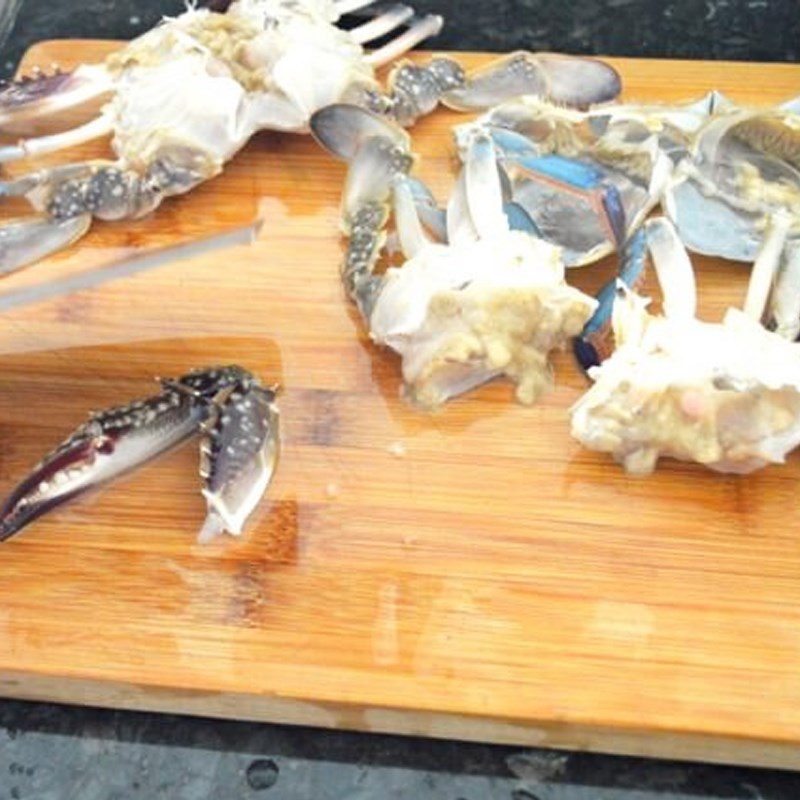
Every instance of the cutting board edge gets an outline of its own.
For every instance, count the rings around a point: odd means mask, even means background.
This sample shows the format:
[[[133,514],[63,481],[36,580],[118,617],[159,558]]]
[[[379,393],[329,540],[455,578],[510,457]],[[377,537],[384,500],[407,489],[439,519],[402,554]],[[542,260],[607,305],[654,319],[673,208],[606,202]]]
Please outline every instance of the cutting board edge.
[[[149,713],[162,713],[219,719],[451,740],[508,746],[530,747],[749,767],[800,770],[800,748],[793,742],[653,729],[627,729],[598,725],[545,721],[515,721],[465,714],[301,700],[283,697],[140,685],[94,678],[47,676],[0,671],[0,697],[11,700],[55,703]]]
[[[794,742],[710,734],[650,729],[618,729],[605,724],[571,724],[556,720],[509,721],[505,718],[425,710],[405,710],[249,694],[245,692],[223,692],[167,686],[146,686],[105,677],[78,677],[71,675],[18,674],[0,669],[0,696],[24,700],[34,700],[230,719],[250,720],[353,730],[489,742],[511,745],[544,747],[779,768],[800,768],[800,752]],[[24,58],[29,65],[39,59],[39,49],[66,40],[48,40],[33,45]],[[610,58],[611,63],[680,63],[676,61],[647,59]],[[76,46],[101,43],[109,48],[123,44],[117,40],[79,40],[70,42]],[[797,65],[767,64],[768,69],[800,75]],[[419,51],[411,55],[418,59],[428,58],[429,52]],[[721,66],[728,64],[745,65],[749,62],[706,62]]]
[[[798,71],[798,65],[789,62],[771,61],[757,61],[722,59],[661,58],[609,55],[598,53],[574,54],[592,58],[606,60],[612,63],[641,63],[686,64],[709,63],[719,66],[731,65],[743,67],[765,68],[792,71]],[[24,54],[20,61],[22,65],[36,60],[38,48],[46,49],[51,46],[69,42],[77,48],[82,45],[124,46],[128,40],[115,39],[65,38],[42,39],[32,44]],[[432,55],[460,54],[473,57],[506,55],[509,51],[454,50],[431,47],[411,50],[406,56],[413,58],[426,58]]]

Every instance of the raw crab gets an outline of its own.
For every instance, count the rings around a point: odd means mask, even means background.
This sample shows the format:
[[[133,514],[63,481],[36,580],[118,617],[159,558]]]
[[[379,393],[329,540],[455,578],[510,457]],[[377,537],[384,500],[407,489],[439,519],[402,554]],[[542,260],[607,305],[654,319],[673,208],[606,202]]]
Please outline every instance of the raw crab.
[[[787,212],[792,220],[787,236],[800,239],[800,115],[796,100],[778,108],[754,110],[739,108],[730,103],[719,104],[695,136],[690,151],[682,158],[665,194],[665,210],[675,224],[685,245],[694,252],[736,260],[752,262],[759,249],[769,218],[779,211]]]
[[[0,162],[50,152],[111,133],[116,160],[67,165],[43,170],[0,185],[0,194],[25,196],[46,218],[13,221],[0,231],[0,273],[9,271],[66,246],[86,232],[93,217],[112,220],[142,216],[157,207],[164,198],[185,192],[219,173],[226,162],[260,129],[305,132],[312,112],[343,100],[365,106],[407,125],[434,108],[443,94],[452,107],[473,108],[489,90],[503,96],[544,91],[564,102],[614,98],[620,89],[618,75],[602,62],[547,55],[516,54],[466,78],[458,63],[439,57],[425,67],[403,64],[391,73],[385,95],[374,77],[374,68],[386,64],[439,30],[443,19],[432,14],[418,19],[408,6],[372,7],[373,0],[237,0],[223,13],[193,7],[142,35],[101,65],[83,65],[71,73],[39,76],[13,84],[0,92],[0,125],[44,115],[109,92],[114,95],[99,117],[75,129],[0,149]],[[336,25],[343,14],[359,10],[368,19],[349,31]],[[361,46],[403,27],[407,30],[369,54]]]
[[[426,80],[436,91],[463,84],[463,76],[455,63],[438,59],[427,68],[395,73],[389,97],[383,98],[373,75],[373,67],[389,61],[440,29],[442,18],[431,15],[417,20],[407,6],[394,6],[347,33],[334,25],[340,15],[371,0],[238,0],[224,14],[193,7],[142,35],[101,65],[83,65],[71,73],[43,75],[9,86],[0,95],[0,124],[51,113],[94,96],[114,92],[99,117],[75,129],[0,149],[0,162],[50,152],[111,133],[116,161],[71,164],[36,172],[5,184],[0,194],[25,196],[47,219],[19,220],[7,226],[0,258],[0,271],[9,271],[67,245],[87,231],[92,218],[115,219],[137,217],[154,210],[165,197],[182,193],[216,175],[257,130],[306,131],[311,112],[339,99],[357,97],[402,106],[407,117],[418,111],[419,88]],[[366,56],[361,44],[407,24],[407,30],[390,43]]]
[[[88,490],[107,483],[139,467],[201,431],[202,435],[200,470],[208,511],[199,539],[205,542],[226,530],[235,535],[241,534],[244,523],[269,485],[277,461],[279,445],[278,416],[275,400],[276,389],[263,388],[252,374],[238,366],[225,366],[193,371],[175,380],[161,380],[161,392],[155,396],[94,414],[36,466],[32,472],[14,489],[0,511],[0,541],[6,540],[41,515]]]
[[[446,212],[446,243],[432,241],[426,236],[423,211],[430,211],[430,195],[408,176],[413,162],[405,132],[354,106],[332,106],[315,114],[311,129],[324,146],[350,161],[342,208],[344,233],[351,239],[342,274],[346,288],[367,321],[372,339],[399,352],[407,395],[424,407],[431,408],[495,377],[505,374],[517,384],[517,397],[531,403],[551,382],[550,351],[561,346],[579,331],[594,309],[595,301],[565,283],[560,249],[537,238],[523,211],[517,209],[513,231],[504,204],[494,145],[491,138],[478,131],[467,146],[466,160]],[[385,241],[391,205],[405,263],[378,275],[373,271]]]
[[[800,444],[800,344],[790,343],[758,323],[780,252],[780,232],[772,229],[756,261],[744,311],[729,308],[721,324],[696,320],[694,279],[691,264],[673,226],[663,217],[649,221],[638,236],[647,241],[627,250],[629,258],[642,259],[644,244],[650,248],[664,296],[664,316],[653,316],[646,310],[647,302],[620,279],[615,295],[607,295],[597,314],[608,316],[608,303],[614,304],[611,318],[616,349],[606,360],[588,370],[594,384],[572,409],[572,433],[585,447],[609,453],[632,474],[650,474],[661,456],[696,462],[720,472],[746,473],[770,463],[782,463],[787,453]],[[622,270],[634,276],[641,270],[641,264],[626,264]]]
[[[456,139],[461,153],[478,130],[491,138],[498,152],[508,200],[526,210],[543,239],[562,247],[567,267],[592,263],[618,248],[658,202],[672,169],[668,148],[677,146],[677,135],[667,138],[665,122],[653,125],[657,110],[628,106],[605,106],[582,111],[564,108],[537,97],[523,97],[497,106],[476,121],[456,128]],[[670,112],[665,108],[657,111],[663,116]]]

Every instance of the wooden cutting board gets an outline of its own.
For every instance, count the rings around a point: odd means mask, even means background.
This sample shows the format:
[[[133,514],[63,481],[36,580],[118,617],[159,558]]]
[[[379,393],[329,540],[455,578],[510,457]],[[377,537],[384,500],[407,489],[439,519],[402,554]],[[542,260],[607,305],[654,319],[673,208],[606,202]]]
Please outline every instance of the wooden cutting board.
[[[80,245],[4,280],[3,291],[92,268],[127,251],[189,239],[250,221],[262,197],[267,220],[260,242],[3,315],[0,324],[0,489],[3,493],[90,411],[153,392],[152,378],[218,362],[237,362],[282,385],[283,457],[268,499],[245,539],[198,547],[194,539],[203,517],[195,445],[188,445],[115,486],[42,519],[0,549],[0,693],[5,696],[490,741],[793,767],[800,764],[800,456],[745,478],[719,476],[694,466],[665,462],[651,479],[628,478],[606,456],[584,451],[569,437],[567,410],[587,386],[567,353],[556,360],[558,387],[534,408],[518,406],[506,382],[487,386],[429,416],[400,400],[397,357],[370,344],[339,289],[337,209],[344,170],[306,137],[266,134],[257,137],[220,177],[137,223],[97,224]],[[629,100],[686,100],[717,87],[743,103],[773,103],[800,92],[799,66],[617,60]],[[448,129],[459,117],[442,110],[413,129],[423,177],[445,198],[455,173]],[[741,266],[697,258],[701,313],[712,320],[743,297],[747,271]],[[98,60],[114,43],[45,42],[29,52],[24,66]],[[611,274],[611,262],[570,274],[581,288],[594,289]],[[106,147],[96,143],[68,154],[73,159],[102,156]],[[489,55],[464,54],[468,66],[487,62]]]

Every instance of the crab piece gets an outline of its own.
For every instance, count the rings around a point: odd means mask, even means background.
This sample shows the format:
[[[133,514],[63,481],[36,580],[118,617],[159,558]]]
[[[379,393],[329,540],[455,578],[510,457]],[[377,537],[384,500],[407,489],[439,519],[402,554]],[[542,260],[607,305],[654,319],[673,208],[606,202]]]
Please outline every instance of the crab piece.
[[[519,400],[532,403],[552,382],[549,354],[579,331],[596,305],[592,299],[566,284],[559,249],[521,230],[511,230],[495,148],[490,136],[475,134],[446,213],[447,244],[431,241],[420,218],[414,189],[407,176],[414,159],[400,147],[389,125],[383,135],[364,140],[351,161],[343,206],[343,228],[350,241],[342,273],[346,289],[363,314],[374,342],[388,346],[400,355],[406,394],[421,406],[430,409],[501,374],[515,381]],[[367,119],[364,111],[342,107],[322,110],[311,125],[324,146],[336,113],[343,128],[362,120],[362,128],[375,133],[376,119]],[[383,249],[391,211],[406,262],[379,275],[374,270]]]
[[[751,263],[760,249],[768,219],[779,211],[785,211],[792,219],[787,238],[796,242],[800,237],[800,114],[791,102],[777,109],[747,110],[729,106],[714,113],[697,134],[689,156],[682,160],[665,193],[665,210],[676,225],[685,244],[691,251]]]
[[[374,7],[366,0],[237,0],[223,14],[193,7],[150,30],[99,65],[83,65],[71,73],[40,74],[0,88],[0,120],[10,124],[47,115],[95,96],[111,94],[99,116],[73,129],[0,147],[0,163],[53,152],[79,143],[110,135],[114,158],[105,162],[70,165],[34,173],[0,187],[0,193],[24,196],[58,230],[42,232],[43,222],[14,229],[15,244],[0,267],[7,272],[63,247],[76,237],[77,223],[65,230],[64,221],[83,216],[113,220],[138,217],[153,211],[165,198],[185,192],[220,173],[228,161],[261,129],[306,133],[312,112],[342,100],[357,102],[410,123],[437,104],[439,96],[464,82],[460,67],[448,59],[435,59],[428,67],[404,65],[393,71],[385,93],[375,78],[375,70],[439,31],[443,20],[435,14],[417,18],[409,6]],[[341,14],[366,6],[372,9],[371,19],[349,31],[336,26]],[[368,54],[363,45],[396,31],[396,37]]]
[[[651,474],[661,456],[695,462],[720,472],[747,473],[770,463],[782,463],[787,453],[800,444],[800,348],[759,325],[766,285],[776,269],[778,248],[768,243],[757,260],[744,312],[730,307],[721,323],[703,323],[694,317],[694,281],[690,263],[674,230],[663,220],[657,220],[652,255],[664,296],[664,316],[649,314],[646,301],[620,281],[613,303],[612,323],[616,350],[599,365],[588,370],[594,384],[572,409],[572,435],[588,448],[611,454],[630,474]]]
[[[272,403],[274,392],[261,388],[250,373],[237,366],[224,366],[190,372],[180,378],[161,381],[162,391],[151,397],[94,414],[51,453],[47,455],[11,493],[0,511],[0,541],[9,538],[39,516],[88,491],[108,483],[136,469],[175,447],[203,428],[206,438],[203,453],[204,494],[211,505],[226,510],[220,525],[238,534],[244,521],[268,485],[273,470],[265,471],[265,453],[272,453],[270,464],[274,465],[277,448],[277,413]],[[259,439],[259,449],[252,446],[255,437]],[[223,443],[221,450],[208,441]],[[206,533],[218,526],[206,525]]]
[[[547,99],[556,104],[577,107],[585,107],[614,100],[621,92],[621,79],[615,69],[603,61],[591,58],[520,51],[511,54],[476,70],[467,75],[464,85],[442,95],[442,103],[457,111],[481,111],[508,100],[525,96]]]
[[[242,534],[244,524],[259,502],[270,482],[277,464],[279,449],[278,427],[279,419],[278,410],[275,404],[276,390],[263,388],[248,378],[236,386],[225,396],[216,398],[211,416],[203,425],[204,437],[201,447],[201,473],[204,483],[202,491],[208,506],[208,515],[199,535],[199,542],[206,542],[226,531],[238,537]]]
[[[542,238],[561,247],[567,267],[592,263],[618,248],[639,226],[647,214],[659,201],[672,169],[672,161],[659,140],[659,132],[665,128],[652,125],[653,131],[627,110],[615,116],[614,107],[586,112],[561,108],[534,98],[523,98],[494,108],[476,122],[456,128],[456,142],[469,141],[475,130],[483,130],[492,138],[509,181],[510,199],[528,213]]]

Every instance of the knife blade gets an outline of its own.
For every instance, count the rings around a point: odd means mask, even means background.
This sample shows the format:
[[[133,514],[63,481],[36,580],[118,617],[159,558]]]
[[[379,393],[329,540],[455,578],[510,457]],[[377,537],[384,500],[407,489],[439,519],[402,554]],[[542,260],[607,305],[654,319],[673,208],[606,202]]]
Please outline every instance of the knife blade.
[[[93,288],[109,282],[155,269],[162,266],[193,258],[213,252],[255,242],[263,225],[263,216],[259,215],[252,223],[204,238],[153,249],[127,256],[103,265],[93,270],[0,294],[0,312],[16,309]]]

